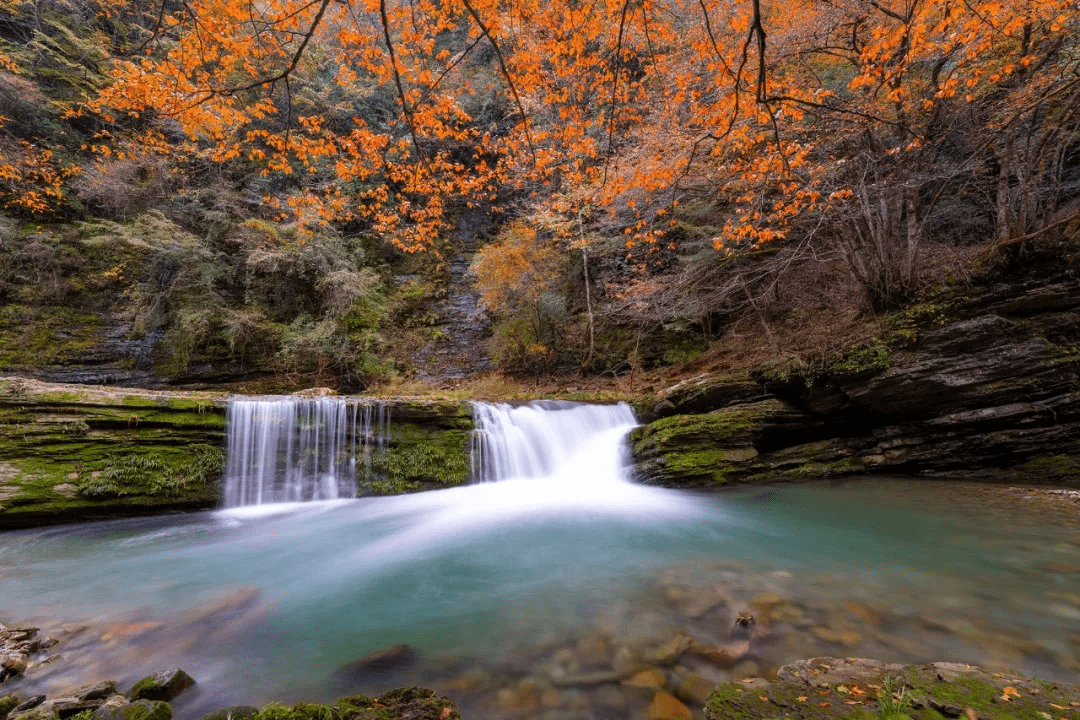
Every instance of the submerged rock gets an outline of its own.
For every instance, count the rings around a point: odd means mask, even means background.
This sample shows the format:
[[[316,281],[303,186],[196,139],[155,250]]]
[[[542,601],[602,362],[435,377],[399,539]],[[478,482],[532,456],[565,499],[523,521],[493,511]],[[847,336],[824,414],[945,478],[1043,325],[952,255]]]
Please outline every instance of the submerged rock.
[[[388,648],[376,651],[338,668],[331,677],[331,685],[341,690],[385,681],[396,674],[409,670],[417,663],[419,656],[415,649],[405,644],[399,644]]]

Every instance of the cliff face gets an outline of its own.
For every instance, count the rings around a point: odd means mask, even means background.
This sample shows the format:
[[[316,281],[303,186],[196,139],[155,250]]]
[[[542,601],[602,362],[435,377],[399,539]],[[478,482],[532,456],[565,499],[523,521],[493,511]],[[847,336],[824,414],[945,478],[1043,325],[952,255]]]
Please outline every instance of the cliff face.
[[[814,365],[762,366],[740,377],[698,377],[662,391],[645,411],[648,423],[634,431],[632,443],[638,474],[647,482],[679,486],[708,486],[734,481],[825,477],[870,473],[912,474],[1080,485],[1080,283],[1076,277],[1065,275],[991,287],[972,299],[957,299],[941,306],[920,305],[895,318],[890,338]]]

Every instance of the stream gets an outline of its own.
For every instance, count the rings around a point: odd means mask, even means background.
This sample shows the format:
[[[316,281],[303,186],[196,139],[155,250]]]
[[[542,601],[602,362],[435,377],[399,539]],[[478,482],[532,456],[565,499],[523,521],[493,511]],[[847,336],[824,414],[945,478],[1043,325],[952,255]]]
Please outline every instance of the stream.
[[[742,487],[719,492],[660,489],[633,483],[625,477],[624,436],[633,423],[632,414],[560,418],[561,436],[543,417],[573,408],[539,407],[514,421],[563,449],[543,451],[525,466],[502,434],[487,443],[502,453],[486,466],[508,467],[496,481],[405,496],[248,505],[214,511],[0,534],[0,622],[32,622],[60,641],[54,658],[2,690],[57,692],[80,683],[110,677],[126,687],[147,673],[179,665],[199,683],[175,702],[178,719],[187,720],[226,705],[328,700],[350,692],[374,693],[403,685],[431,686],[457,701],[465,717],[643,717],[650,694],[626,680],[643,667],[657,670],[691,707],[709,684],[773,672],[784,663],[813,656],[864,656],[903,662],[957,661],[1015,670],[1049,680],[1080,681],[1080,515],[1075,504],[1027,498],[1023,491],[955,482],[865,477],[838,483]],[[727,652],[738,612],[756,617],[750,644]],[[376,664],[355,661],[399,645]],[[519,411],[494,408],[508,418]]]

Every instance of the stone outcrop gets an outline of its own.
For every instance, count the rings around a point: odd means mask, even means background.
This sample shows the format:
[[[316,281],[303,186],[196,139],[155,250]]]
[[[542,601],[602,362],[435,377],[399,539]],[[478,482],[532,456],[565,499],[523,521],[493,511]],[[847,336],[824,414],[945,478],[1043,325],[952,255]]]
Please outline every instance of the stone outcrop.
[[[219,499],[218,480],[222,472],[225,393],[168,393],[72,385],[56,385],[16,378],[0,378],[0,530],[50,523],[213,507]]]
[[[913,474],[1080,485],[1080,291],[1080,279],[1064,276],[988,288],[974,299],[956,299],[940,306],[917,306],[890,319],[892,329],[884,339],[819,362],[761,366],[740,377],[698,377],[665,390],[647,405],[647,423],[632,434],[632,445],[639,476],[647,482],[676,486],[711,486],[733,481],[798,479],[869,473]]]
[[[975,718],[994,720],[1072,717],[1080,705],[1080,690],[1014,675],[991,673],[974,666],[942,662],[924,665],[888,664],[869,659],[825,657],[796,662],[781,668],[774,683],[758,678],[722,684],[706,700],[705,714],[706,720],[748,720],[786,717],[831,719],[836,718],[879,718],[899,720],[943,720],[947,718]]]

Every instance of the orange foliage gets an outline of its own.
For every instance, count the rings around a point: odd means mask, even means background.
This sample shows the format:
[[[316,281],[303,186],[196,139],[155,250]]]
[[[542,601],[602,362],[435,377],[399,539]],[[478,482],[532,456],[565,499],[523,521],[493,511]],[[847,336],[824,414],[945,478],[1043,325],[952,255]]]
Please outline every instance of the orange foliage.
[[[268,174],[294,177],[296,192],[264,199],[286,217],[310,224],[361,220],[408,252],[427,248],[444,229],[451,202],[491,205],[508,189],[530,198],[535,207],[571,218],[587,204],[599,229],[625,234],[628,246],[663,247],[679,199],[702,196],[727,207],[727,219],[713,245],[726,252],[784,239],[797,220],[848,202],[856,189],[838,176],[839,160],[830,148],[844,135],[872,134],[885,155],[916,152],[929,134],[937,108],[1007,92],[1020,104],[1050,87],[1048,59],[1075,39],[1076,15],[1073,0],[994,0],[961,4],[950,0],[746,0],[625,0],[609,3],[539,0],[266,0],[190,0],[175,14],[166,13],[146,54],[123,59],[114,69],[115,82],[94,104],[102,115],[153,113],[173,118],[207,157],[220,161],[246,157]],[[356,116],[350,128],[333,127],[317,115],[294,113],[292,91],[314,76],[331,76],[347,100],[389,87],[397,97],[397,120],[376,126]],[[494,91],[505,107],[505,117],[484,128],[465,109],[471,97]],[[531,243],[502,242],[503,269],[491,261],[493,278],[534,261],[525,250]],[[474,65],[479,46],[494,53],[481,73]]]

